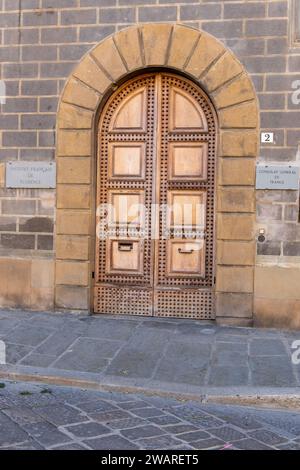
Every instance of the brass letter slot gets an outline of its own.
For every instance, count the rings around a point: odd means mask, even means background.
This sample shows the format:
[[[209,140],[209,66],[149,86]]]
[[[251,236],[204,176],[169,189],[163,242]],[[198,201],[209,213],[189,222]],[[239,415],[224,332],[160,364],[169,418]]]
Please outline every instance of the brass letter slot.
[[[191,254],[195,251],[193,249],[187,250],[183,250],[185,249],[178,248],[179,253],[184,254]]]
[[[118,245],[118,250],[120,251],[124,251],[128,252],[133,250],[133,242],[119,242]]]

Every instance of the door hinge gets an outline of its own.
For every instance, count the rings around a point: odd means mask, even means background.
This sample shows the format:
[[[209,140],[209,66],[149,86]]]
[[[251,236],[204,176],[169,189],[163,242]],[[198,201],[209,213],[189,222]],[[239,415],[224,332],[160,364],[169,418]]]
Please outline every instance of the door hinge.
[[[213,279],[214,285],[216,284],[216,277],[215,275]]]
[[[92,275],[92,279],[95,279],[95,272],[93,270]]]

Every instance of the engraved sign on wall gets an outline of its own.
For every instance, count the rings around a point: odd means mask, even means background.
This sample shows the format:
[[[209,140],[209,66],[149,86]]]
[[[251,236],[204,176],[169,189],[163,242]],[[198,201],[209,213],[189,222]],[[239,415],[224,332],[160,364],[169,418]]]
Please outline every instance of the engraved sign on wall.
[[[6,188],[56,188],[56,164],[53,162],[8,162],[6,166]]]
[[[256,168],[256,189],[279,189],[298,190],[299,186],[299,166],[293,165],[275,165],[271,164],[267,165],[263,164],[258,164]]]

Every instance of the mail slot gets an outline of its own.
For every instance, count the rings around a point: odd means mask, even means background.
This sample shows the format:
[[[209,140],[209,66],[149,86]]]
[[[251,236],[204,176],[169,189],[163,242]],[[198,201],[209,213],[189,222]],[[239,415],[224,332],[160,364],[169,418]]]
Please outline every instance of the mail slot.
[[[128,252],[133,250],[133,242],[118,242],[118,250],[120,251],[124,251]]]

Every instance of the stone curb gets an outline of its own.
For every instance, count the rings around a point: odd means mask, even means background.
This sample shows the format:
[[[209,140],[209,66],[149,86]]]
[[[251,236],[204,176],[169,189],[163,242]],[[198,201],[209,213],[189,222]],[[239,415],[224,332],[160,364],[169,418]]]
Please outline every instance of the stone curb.
[[[182,384],[160,383],[135,382],[131,379],[125,379],[115,378],[110,381],[99,379],[99,375],[94,373],[78,372],[60,371],[54,370],[47,372],[41,368],[36,368],[28,366],[16,367],[12,367],[2,366],[0,370],[0,379],[14,381],[33,382],[51,385],[75,387],[104,391],[115,391],[125,393],[139,393],[150,395],[174,398],[185,401],[189,400],[200,401],[203,403],[217,403],[231,405],[252,406],[272,408],[296,409],[300,409],[300,387],[201,387]]]

